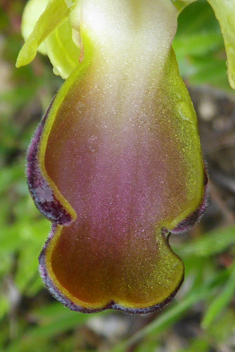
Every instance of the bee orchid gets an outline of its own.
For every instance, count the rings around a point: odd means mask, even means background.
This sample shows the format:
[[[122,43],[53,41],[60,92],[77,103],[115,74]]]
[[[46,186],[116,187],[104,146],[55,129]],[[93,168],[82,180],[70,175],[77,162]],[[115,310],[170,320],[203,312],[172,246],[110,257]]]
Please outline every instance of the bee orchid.
[[[37,207],[52,223],[52,230],[39,258],[41,275],[46,285],[54,296],[66,306],[73,310],[89,313],[111,308],[131,313],[147,313],[161,308],[173,298],[183,280],[184,268],[182,261],[172,250],[169,244],[169,233],[179,233],[193,226],[205,211],[206,185],[207,181],[198,132],[196,115],[187,90],[180,76],[172,45],[176,31],[178,13],[191,1],[147,0],[30,0],[26,8],[23,19],[23,32],[27,40],[18,57],[17,66],[25,65],[33,59],[38,49],[48,55],[56,72],[66,80],[54,98],[36,131],[28,151],[27,173],[29,189]],[[216,5],[218,1],[209,1]]]

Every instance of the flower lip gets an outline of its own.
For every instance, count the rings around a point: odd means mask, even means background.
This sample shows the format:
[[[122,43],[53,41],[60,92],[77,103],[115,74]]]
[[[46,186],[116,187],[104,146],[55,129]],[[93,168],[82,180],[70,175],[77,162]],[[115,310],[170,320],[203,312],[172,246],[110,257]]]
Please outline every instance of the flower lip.
[[[53,257],[57,251],[59,240],[59,236],[55,241],[57,228],[63,229],[67,231],[74,223],[67,223],[66,226],[57,226],[53,225],[53,230],[47,243],[40,257],[40,271],[45,282],[48,287],[53,294],[63,303],[72,309],[87,312],[91,312],[103,310],[108,308],[112,308],[121,310],[126,311],[130,313],[144,313],[153,311],[162,307],[172,299],[179,287],[183,279],[183,273],[182,264],[180,264],[181,268],[177,274],[177,282],[175,282],[173,288],[169,294],[165,295],[155,304],[148,304],[144,305],[142,301],[141,307],[137,302],[134,307],[128,307],[128,303],[126,304],[121,304],[115,299],[112,300],[107,297],[105,304],[102,298],[101,304],[94,303],[89,305],[89,304],[82,305],[82,299],[79,304],[74,296],[66,293],[73,287],[69,287],[65,282],[61,282],[64,280],[61,275],[63,270],[61,269],[57,270],[58,267],[65,268],[67,264],[67,259],[63,262],[61,257],[65,255],[61,252],[60,254],[61,249],[64,252],[65,246],[63,243],[59,250],[58,255],[54,258],[61,258],[58,263],[57,259],[56,260],[56,264],[52,264],[54,260]],[[44,119],[38,129],[38,131],[36,134],[36,140],[33,141],[32,146],[29,150],[28,160],[32,162],[29,163],[29,170],[30,170],[29,174],[32,178],[32,180],[37,180],[38,175],[37,174],[37,170],[40,170],[40,174],[42,178],[46,176],[40,169],[40,163],[39,161],[43,159],[38,154],[42,149],[41,144],[45,143],[43,137],[45,126],[46,120],[48,120],[52,111],[53,104],[55,104],[55,100],[51,105]],[[38,207],[41,208],[41,212],[44,208],[44,214],[49,218],[53,220],[54,216],[54,223],[64,224],[68,221],[60,220],[60,209],[58,214],[54,213],[52,218],[51,214],[47,215],[47,209],[45,209],[45,202],[40,202],[40,195],[37,194],[38,190],[35,190],[35,184],[31,184],[34,192],[33,195],[35,199],[38,203]],[[76,250],[79,250],[79,247],[85,245],[84,250],[87,251],[86,247],[87,247],[86,241],[82,244],[76,245],[77,241],[81,241],[80,237],[84,235],[88,235],[90,234],[80,233],[78,238],[77,236],[79,231],[76,230],[73,237],[75,241],[73,246],[77,248]],[[93,159],[93,156],[97,155],[97,156],[101,153],[101,149],[93,155],[94,151],[88,148],[88,152],[87,157]],[[167,252],[169,248],[168,242],[159,243],[159,250],[161,254],[163,247],[168,248]],[[45,161],[51,160],[50,163],[55,159],[53,157],[48,159],[48,157],[43,161],[44,169],[47,165]],[[140,242],[143,244],[138,245],[138,248],[143,248],[146,246],[145,242],[149,240],[147,237],[145,241]],[[89,290],[93,291],[99,287],[93,286],[87,282]],[[152,173],[151,168],[150,170],[147,162],[144,168],[146,171],[142,174],[144,175],[148,168],[151,176]],[[46,182],[42,186],[42,191],[46,184],[45,194],[48,189]],[[66,272],[74,275],[73,270],[73,268],[71,273],[69,266]],[[137,136],[141,136],[142,132],[141,133],[138,127],[137,131]],[[69,235],[65,233],[62,237],[66,238],[69,239]],[[170,254],[171,257],[172,253],[171,251],[165,253],[166,257]],[[48,185],[51,185],[51,190],[53,193],[53,185],[50,181]],[[57,271],[56,276],[59,278],[55,280],[54,271],[55,270]],[[73,260],[77,261],[80,255],[79,253],[76,253],[77,259]],[[58,159],[58,148],[56,148],[56,156]],[[80,274],[77,268],[76,271],[76,275],[79,276]],[[93,194],[89,190],[85,195]],[[55,140],[59,141],[61,139],[54,136]],[[57,131],[65,131],[64,127]],[[82,118],[80,122],[84,129]],[[147,126],[141,128],[144,132]],[[87,145],[87,143],[82,144],[82,148],[84,148],[84,145]],[[59,175],[62,173],[62,168],[60,172],[56,175]],[[139,271],[138,267],[132,269]],[[81,139],[83,139],[85,135],[81,135]],[[100,244],[101,248],[104,246],[101,242]],[[69,258],[71,258],[71,253],[66,253],[69,254]],[[71,136],[70,132],[68,131],[68,136]],[[138,184],[136,189],[138,195]],[[78,162],[73,162],[74,166]],[[54,165],[51,170],[55,170]],[[69,175],[67,171],[64,175]],[[61,151],[65,152],[64,150],[64,146]],[[103,255],[103,253],[101,250],[100,254]],[[51,151],[51,149],[47,149],[47,151]],[[156,155],[155,151],[152,155]],[[152,254],[152,258],[156,255]],[[67,157],[70,154],[66,153]],[[75,207],[75,202],[72,206]],[[106,251],[105,246],[103,251]],[[167,265],[167,262],[162,266]],[[83,107],[87,106],[85,103]],[[138,170],[137,174],[141,172]],[[82,217],[79,215],[78,219]],[[145,260],[143,257],[143,264]],[[50,142],[50,136],[48,140]],[[149,146],[146,150],[149,150]],[[83,164],[86,159],[82,158],[84,159]],[[133,182],[129,183],[133,185]],[[72,269],[74,266],[72,263]],[[127,254],[126,252],[124,259]],[[62,261],[63,264],[59,263]],[[99,148],[102,146],[100,144]],[[144,146],[142,144],[142,149]],[[93,265],[91,263],[91,268]],[[62,277],[59,279],[60,275]],[[133,129],[133,126],[130,128]],[[113,278],[110,280],[113,281]],[[92,282],[92,279],[89,281]],[[66,119],[63,121],[67,121]],[[101,126],[103,126],[102,124],[101,122]],[[173,151],[172,149],[172,153],[174,153]],[[119,156],[118,158],[117,160],[119,160]],[[74,175],[74,171],[72,174]],[[81,182],[83,182],[81,178]],[[133,250],[135,251],[133,246]],[[80,264],[82,264],[82,260],[81,262]],[[121,278],[120,273],[119,276]],[[62,285],[61,287],[60,282]],[[67,145],[67,143],[64,144]],[[77,154],[80,155],[80,153]],[[49,171],[49,169],[46,170]],[[58,188],[61,189],[61,187]],[[88,271],[91,272],[91,270]],[[75,132],[74,128],[73,129]],[[106,151],[105,154],[106,156]],[[33,158],[33,163],[32,161]],[[36,176],[35,174],[36,171]],[[107,187],[107,182],[106,185]],[[158,189],[159,191],[159,186]],[[92,254],[91,257],[92,259]],[[101,281],[102,283],[102,278]]]
[[[30,191],[39,210],[53,223],[52,230],[40,256],[40,272],[48,288],[56,298],[71,309],[84,312],[92,312],[112,308],[131,313],[147,313],[161,308],[172,299],[182,282],[185,269],[180,258],[171,250],[166,232],[178,232],[195,222],[204,209],[205,198],[204,169],[195,115],[188,93],[180,77],[171,44],[175,33],[177,12],[169,0],[151,0],[146,7],[142,0],[138,0],[140,23],[135,19],[136,11],[128,11],[133,4],[123,0],[114,4],[109,0],[104,1],[101,9],[98,1],[85,0],[82,4],[82,16],[81,35],[84,54],[83,60],[72,72],[56,96],[37,130],[28,153],[28,180]],[[105,19],[106,31],[92,20],[100,10]],[[76,29],[73,22],[81,8],[74,7],[69,14],[72,26]],[[128,12],[126,16],[122,16],[123,9]]]

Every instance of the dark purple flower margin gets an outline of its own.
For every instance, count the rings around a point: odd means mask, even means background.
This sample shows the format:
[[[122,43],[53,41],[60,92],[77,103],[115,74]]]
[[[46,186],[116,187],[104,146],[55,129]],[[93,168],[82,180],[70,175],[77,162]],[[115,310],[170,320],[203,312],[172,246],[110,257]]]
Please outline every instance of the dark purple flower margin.
[[[61,203],[56,198],[50,186],[41,173],[39,166],[38,154],[42,133],[51,107],[55,98],[54,97],[45,115],[37,128],[29,147],[27,155],[27,179],[29,190],[34,201],[36,205],[39,210],[46,218],[54,223],[61,225],[67,224],[71,222],[72,218],[70,214],[66,211]]]

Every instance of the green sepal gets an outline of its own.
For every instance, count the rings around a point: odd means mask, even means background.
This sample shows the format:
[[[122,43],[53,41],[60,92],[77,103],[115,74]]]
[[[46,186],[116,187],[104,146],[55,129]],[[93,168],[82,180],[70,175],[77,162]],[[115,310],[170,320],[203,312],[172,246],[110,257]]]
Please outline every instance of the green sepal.
[[[37,50],[39,46],[46,38],[51,33],[61,24],[63,23],[68,16],[69,9],[64,0],[52,0],[47,7],[38,20],[31,34],[25,43],[20,52],[17,59],[16,67],[18,67],[26,65],[32,61],[36,55]]]
[[[48,4],[49,0],[32,0],[28,1],[25,7],[22,18],[21,30],[23,37],[25,41],[28,39],[34,28],[36,23],[41,15],[45,10]],[[45,44],[41,43],[42,44],[38,47],[38,51],[43,54],[46,55],[46,51]]]
[[[225,47],[227,56],[228,74],[229,82],[232,88],[235,89],[235,34],[234,36],[235,30],[235,4],[234,0],[208,0],[208,1],[212,7],[219,22],[224,39]]]
[[[179,12],[179,13],[181,12],[189,5],[193,2],[197,1],[195,0],[171,0],[173,4],[177,9]]]

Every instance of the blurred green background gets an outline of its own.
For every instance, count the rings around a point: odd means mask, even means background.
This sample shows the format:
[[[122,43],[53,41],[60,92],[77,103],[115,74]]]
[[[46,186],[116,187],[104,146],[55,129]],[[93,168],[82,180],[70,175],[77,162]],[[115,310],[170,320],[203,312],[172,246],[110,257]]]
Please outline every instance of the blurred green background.
[[[15,70],[15,61],[23,42],[20,32],[21,17],[26,0],[2,0],[0,4],[0,186],[0,351],[11,352],[68,352],[108,351],[165,352],[229,352],[235,350],[235,205],[235,94],[229,87],[226,72],[226,56],[219,26],[209,5],[202,0],[192,4],[180,15],[178,32],[174,44],[181,72],[192,96],[198,115],[201,140],[211,179],[209,184],[210,200],[208,210],[202,221],[190,232],[183,235],[171,236],[170,242],[175,251],[184,261],[186,268],[186,276],[185,281],[173,302],[160,312],[141,316],[134,316],[112,311],[90,315],[86,315],[69,311],[56,301],[52,297],[44,287],[38,272],[38,256],[50,230],[50,223],[44,219],[35,207],[28,193],[25,176],[25,157],[28,145],[35,129],[53,96],[62,83],[61,79],[53,74],[51,66],[47,58],[39,54],[31,65]]]

